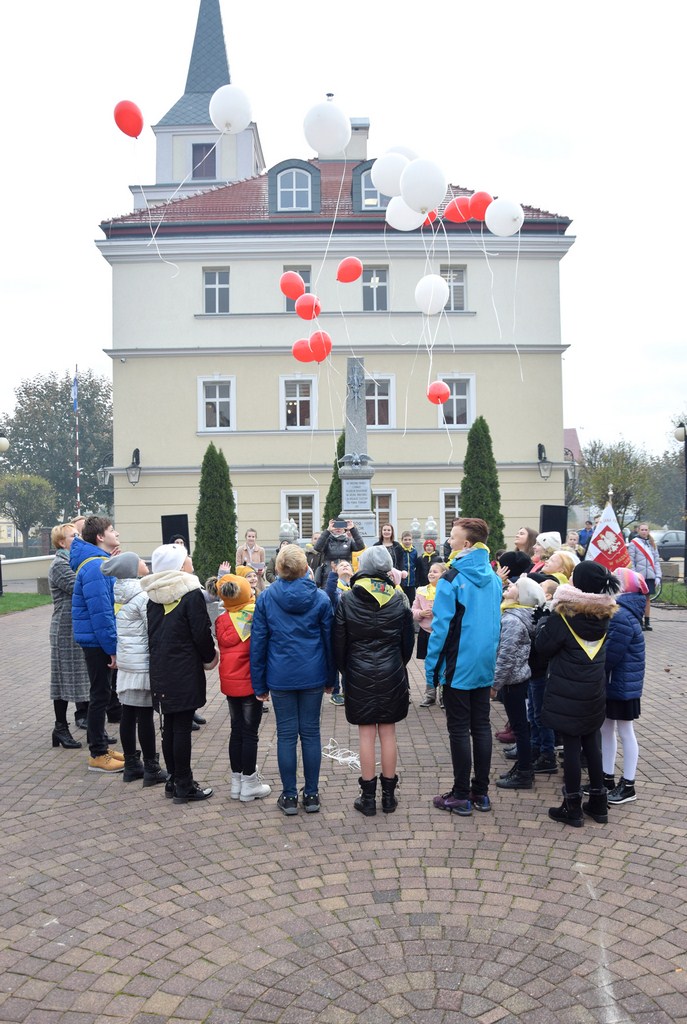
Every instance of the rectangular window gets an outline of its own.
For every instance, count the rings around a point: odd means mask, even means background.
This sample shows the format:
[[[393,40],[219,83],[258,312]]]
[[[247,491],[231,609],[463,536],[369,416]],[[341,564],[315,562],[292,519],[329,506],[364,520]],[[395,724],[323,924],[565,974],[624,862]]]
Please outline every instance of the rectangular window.
[[[460,517],[460,492],[455,492],[443,491],[441,495],[443,534],[442,540],[450,535],[452,527],[453,520]]]
[[[364,268],[362,277],[363,299],[363,311],[387,311],[388,307],[388,272],[387,268],[372,268]]]
[[[383,526],[389,524],[393,525],[395,518],[395,492],[391,492],[373,491],[373,505],[374,509],[377,534],[379,537]]]
[[[366,379],[365,384],[366,408],[366,421],[368,427],[387,427],[392,426],[392,378],[376,376],[372,379]]]
[[[465,285],[466,267],[447,265],[440,266],[440,275],[447,283],[449,287],[449,297],[445,307],[446,311],[466,311],[466,306]]]
[[[284,273],[289,271],[297,273],[301,276],[305,285],[305,292],[308,293],[311,291],[311,267],[284,266]],[[295,312],[295,300],[286,298],[286,312]]]
[[[471,426],[474,419],[474,409],[475,405],[474,392],[475,381],[474,375],[464,376],[455,376],[441,375],[441,379],[448,385],[450,392],[449,397],[445,403],[439,406],[439,426],[463,428]]]
[[[192,144],[192,179],[216,179],[216,148],[214,144],[208,143]]]
[[[293,519],[298,530],[299,541],[310,539],[314,530],[314,525],[316,514],[317,493],[311,492],[303,493],[283,493],[285,516],[287,520]]]
[[[229,268],[224,269],[204,270],[204,313],[209,314],[229,314]]]
[[[211,431],[224,432],[235,429],[234,418],[235,390],[235,377],[217,375],[211,378],[198,378],[198,429],[202,432]]]
[[[289,429],[314,428],[314,378],[283,378],[282,383],[282,428]]]

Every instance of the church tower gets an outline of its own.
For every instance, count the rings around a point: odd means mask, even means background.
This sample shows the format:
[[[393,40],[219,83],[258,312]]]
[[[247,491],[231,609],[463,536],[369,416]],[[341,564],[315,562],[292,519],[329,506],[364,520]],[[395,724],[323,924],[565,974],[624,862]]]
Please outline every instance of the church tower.
[[[144,186],[145,199],[139,187],[132,187],[135,209],[164,202],[171,198],[182,198],[210,188],[258,175],[264,171],[264,159],[256,125],[252,122],[244,131],[236,135],[220,134],[209,119],[209,103],[214,91],[231,82],[225,44],[219,0],[200,0],[198,19],[184,94],[153,128],[157,148],[155,185]]]

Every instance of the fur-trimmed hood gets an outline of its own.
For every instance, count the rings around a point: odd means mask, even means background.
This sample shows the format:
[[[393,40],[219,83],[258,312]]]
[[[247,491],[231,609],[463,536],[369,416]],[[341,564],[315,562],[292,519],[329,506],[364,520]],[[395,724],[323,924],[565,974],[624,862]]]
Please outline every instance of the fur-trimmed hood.
[[[557,588],[553,597],[552,610],[556,613],[569,618],[580,615],[601,620],[612,618],[617,612],[618,608],[614,596],[607,594],[592,594],[581,591],[570,584],[563,584]]]
[[[157,604],[170,604],[181,599],[186,594],[192,591],[201,589],[200,581],[196,576],[179,570],[167,570],[144,577],[140,581],[141,589],[147,593],[150,600]]]

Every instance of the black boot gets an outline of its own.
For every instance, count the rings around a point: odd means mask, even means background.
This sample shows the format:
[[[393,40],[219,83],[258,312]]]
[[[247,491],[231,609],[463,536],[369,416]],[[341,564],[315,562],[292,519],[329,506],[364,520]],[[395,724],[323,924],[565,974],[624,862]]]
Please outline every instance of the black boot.
[[[534,772],[531,769],[526,771],[520,769],[516,762],[515,770],[508,773],[505,777],[501,778],[496,781],[496,787],[504,789],[533,789]]]
[[[354,808],[366,816],[372,816],[376,815],[376,796],[377,776],[370,780],[358,779],[361,790],[361,794],[354,802]]]
[[[652,631],[652,627],[650,624],[650,617],[645,615],[644,619],[643,630],[646,631]]]
[[[143,780],[143,786],[144,788],[159,784],[166,784],[170,777],[168,773],[160,767],[159,760],[159,756],[155,755],[153,759],[144,759],[143,764],[144,769]]]
[[[601,789],[596,789],[590,790],[589,799],[582,804],[582,810],[596,822],[604,824],[608,822],[608,816],[607,789],[602,787]]]
[[[174,795],[175,785],[175,780],[173,775],[169,774],[165,784],[164,794],[166,798],[173,799]]]
[[[604,773],[603,776],[603,785],[609,793],[615,789],[615,776]],[[589,795],[591,788],[591,783],[588,783],[582,786],[582,791],[585,796]]]
[[[137,751],[132,755],[125,755],[124,760],[124,770],[122,778],[124,782],[132,782],[143,778],[144,774],[144,767],[141,758],[141,752]]]
[[[582,827],[584,823],[581,804],[582,796],[581,792],[570,794],[569,795],[563,787],[563,801],[560,807],[549,808],[548,814],[551,819],[575,827]]]
[[[382,810],[385,814],[394,812],[398,805],[398,801],[395,795],[395,790],[398,783],[398,776],[396,775],[392,778],[387,778],[380,774],[380,779],[382,794]]]
[[[68,749],[76,749],[82,747],[82,743],[75,740],[71,734],[67,722],[55,722],[55,726],[52,733],[52,746],[55,747],[61,746]]]

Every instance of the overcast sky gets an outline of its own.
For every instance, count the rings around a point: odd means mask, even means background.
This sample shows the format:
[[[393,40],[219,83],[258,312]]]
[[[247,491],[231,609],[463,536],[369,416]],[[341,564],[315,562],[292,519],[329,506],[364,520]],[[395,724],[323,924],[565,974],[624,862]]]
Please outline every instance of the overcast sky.
[[[505,196],[571,218],[576,243],[560,264],[564,381],[565,426],[577,428],[581,441],[626,439],[659,453],[672,443],[671,417],[687,410],[687,364],[684,322],[684,57],[678,5],[625,3],[485,2],[467,5],[429,0],[415,6],[354,0],[305,10],[266,0],[259,7],[221,0],[231,79],[250,96],[268,167],[285,158],[312,156],[301,129],[304,115],[330,91],[347,115],[371,119],[369,156],[403,144],[441,165],[452,184]],[[1,66],[5,147],[2,230],[0,412],[12,412],[16,384],[42,371],[88,368],[108,374],[111,319],[110,268],[95,248],[100,221],[132,210],[131,184],[155,182],[155,146],[151,128],[183,93],[200,0],[73,0],[68,6],[36,0],[7,5],[3,15]],[[114,125],[112,110],[121,98],[136,101],[147,124],[138,142],[123,136]],[[515,409],[529,410],[540,386],[538,380],[499,381]]]

